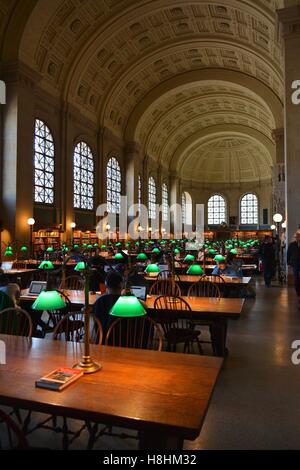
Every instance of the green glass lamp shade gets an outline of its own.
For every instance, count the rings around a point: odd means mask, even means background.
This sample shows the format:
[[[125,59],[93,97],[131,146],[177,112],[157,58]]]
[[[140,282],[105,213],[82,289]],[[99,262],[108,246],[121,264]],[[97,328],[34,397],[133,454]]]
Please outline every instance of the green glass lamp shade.
[[[68,247],[64,247],[63,246],[62,251],[66,253],[69,252],[69,248]]]
[[[160,252],[159,248],[155,247],[157,248],[153,248],[152,253],[160,253]]]
[[[234,248],[230,250],[230,254],[231,253],[235,255],[239,254],[238,253],[237,249]]]
[[[153,263],[154,264],[149,264],[146,269],[145,272],[148,273],[159,273],[160,271],[160,269],[158,265]]]
[[[141,253],[137,256],[137,260],[144,261],[142,260],[147,260],[147,257],[145,253]]]
[[[98,243],[93,243],[95,244],[92,246],[97,247],[100,245]]]
[[[119,260],[123,260],[124,259],[124,255],[123,257],[122,253],[116,253],[116,256],[115,254],[114,259]]]
[[[109,314],[114,316],[121,317],[136,317],[145,315],[147,313],[140,301],[133,295],[124,295],[119,297],[119,298],[110,311]]]
[[[53,252],[54,250],[54,248],[52,247],[48,247],[46,251],[49,252]]]
[[[74,269],[77,271],[82,271],[86,269],[86,263],[83,261],[81,261],[77,263]]]
[[[175,254],[180,254],[180,250],[177,248],[175,248],[174,251]]]
[[[90,249],[94,247],[93,246],[92,244],[88,244],[87,247],[88,248]]]
[[[20,250],[22,252],[23,252],[27,251],[27,247],[26,246],[22,246]]]
[[[79,247],[79,245],[78,244],[74,244],[73,247],[74,249],[78,249]]]
[[[135,246],[139,246],[140,244],[138,240],[136,243],[135,241]]]
[[[220,261],[218,262],[225,261],[225,257],[222,255],[219,254],[214,257],[214,261]]]
[[[126,247],[130,247],[131,243],[129,242],[127,242],[126,245]]]
[[[229,245],[228,246],[227,244],[226,249],[230,250],[233,249],[233,245],[231,244]]]
[[[106,245],[104,244],[102,244],[101,247],[101,249],[105,250],[106,249]]]
[[[209,254],[214,255],[215,254],[215,250],[214,249],[210,249],[209,252]]]
[[[61,309],[66,307],[65,303],[57,291],[44,291],[39,294],[39,295],[33,304],[31,308],[35,310],[54,310]]]
[[[115,246],[117,247],[121,247],[122,245],[122,243],[121,242],[117,242]]]
[[[184,261],[189,262],[190,262],[195,260],[195,256],[190,254],[188,254],[184,259]]]
[[[151,239],[148,243],[153,245],[155,242],[152,240]]]
[[[49,270],[54,269],[54,266],[52,262],[50,261],[45,260],[43,261],[42,261],[38,267],[40,269]]]
[[[190,266],[187,272],[188,275],[202,275],[204,272],[200,265],[196,264]]]
[[[87,244],[85,243],[82,244],[83,247],[87,247]]]
[[[11,246],[7,246],[6,249],[6,251],[8,251],[12,252],[13,251]]]
[[[7,248],[4,253],[4,256],[13,256],[13,252],[11,250],[7,250]]]

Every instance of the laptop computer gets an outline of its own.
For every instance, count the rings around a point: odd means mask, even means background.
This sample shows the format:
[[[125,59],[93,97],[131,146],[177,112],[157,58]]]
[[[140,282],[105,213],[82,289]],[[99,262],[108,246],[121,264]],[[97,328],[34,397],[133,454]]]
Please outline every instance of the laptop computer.
[[[9,262],[5,261],[3,263],[2,261],[1,268],[1,269],[6,270],[11,270],[13,265],[13,262]]]
[[[28,293],[27,295],[37,296],[38,295],[44,290],[46,289],[47,282],[45,281],[31,281],[31,283],[29,287]]]
[[[146,291],[146,286],[131,286],[131,293],[137,297],[139,299],[145,301],[146,299],[147,292]]]

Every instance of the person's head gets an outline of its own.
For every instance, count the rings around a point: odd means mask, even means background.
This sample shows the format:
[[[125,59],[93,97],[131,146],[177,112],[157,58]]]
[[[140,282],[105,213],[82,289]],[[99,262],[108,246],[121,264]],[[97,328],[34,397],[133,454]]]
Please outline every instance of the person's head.
[[[300,243],[300,229],[298,229],[295,233],[295,238],[298,243]]]
[[[107,276],[105,282],[105,283],[108,293],[112,293],[121,294],[123,279],[120,273],[119,273],[115,271],[110,271]]]
[[[218,261],[217,264],[219,269],[221,270],[225,270],[227,266],[226,260],[222,260],[224,261]]]

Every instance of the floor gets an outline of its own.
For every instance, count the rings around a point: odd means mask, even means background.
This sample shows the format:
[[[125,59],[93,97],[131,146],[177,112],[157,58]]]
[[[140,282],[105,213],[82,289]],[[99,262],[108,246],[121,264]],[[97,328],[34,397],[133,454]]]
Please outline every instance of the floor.
[[[233,321],[229,323],[228,343],[229,353],[219,379],[199,438],[192,442],[186,442],[185,449],[299,449],[300,421],[299,395],[300,391],[300,366],[293,365],[291,361],[291,344],[296,339],[300,339],[300,312],[297,299],[292,288],[271,287],[267,288],[257,281],[257,295],[255,299],[247,299],[242,316],[238,321]],[[131,439],[125,440],[102,438],[96,448],[108,450],[119,449],[137,449],[137,442]],[[56,448],[61,448],[60,436],[41,431],[38,438],[30,442],[34,445]],[[84,448],[87,437],[85,433],[70,447],[77,449]]]

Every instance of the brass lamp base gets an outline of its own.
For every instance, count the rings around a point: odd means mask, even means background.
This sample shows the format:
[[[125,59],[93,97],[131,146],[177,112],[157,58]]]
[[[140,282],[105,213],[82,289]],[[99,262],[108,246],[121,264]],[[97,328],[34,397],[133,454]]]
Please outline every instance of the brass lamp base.
[[[82,370],[85,373],[83,374],[88,374],[96,372],[102,369],[102,365],[98,363],[93,361],[93,359],[89,356],[83,356],[81,362],[74,365],[73,368]]]

